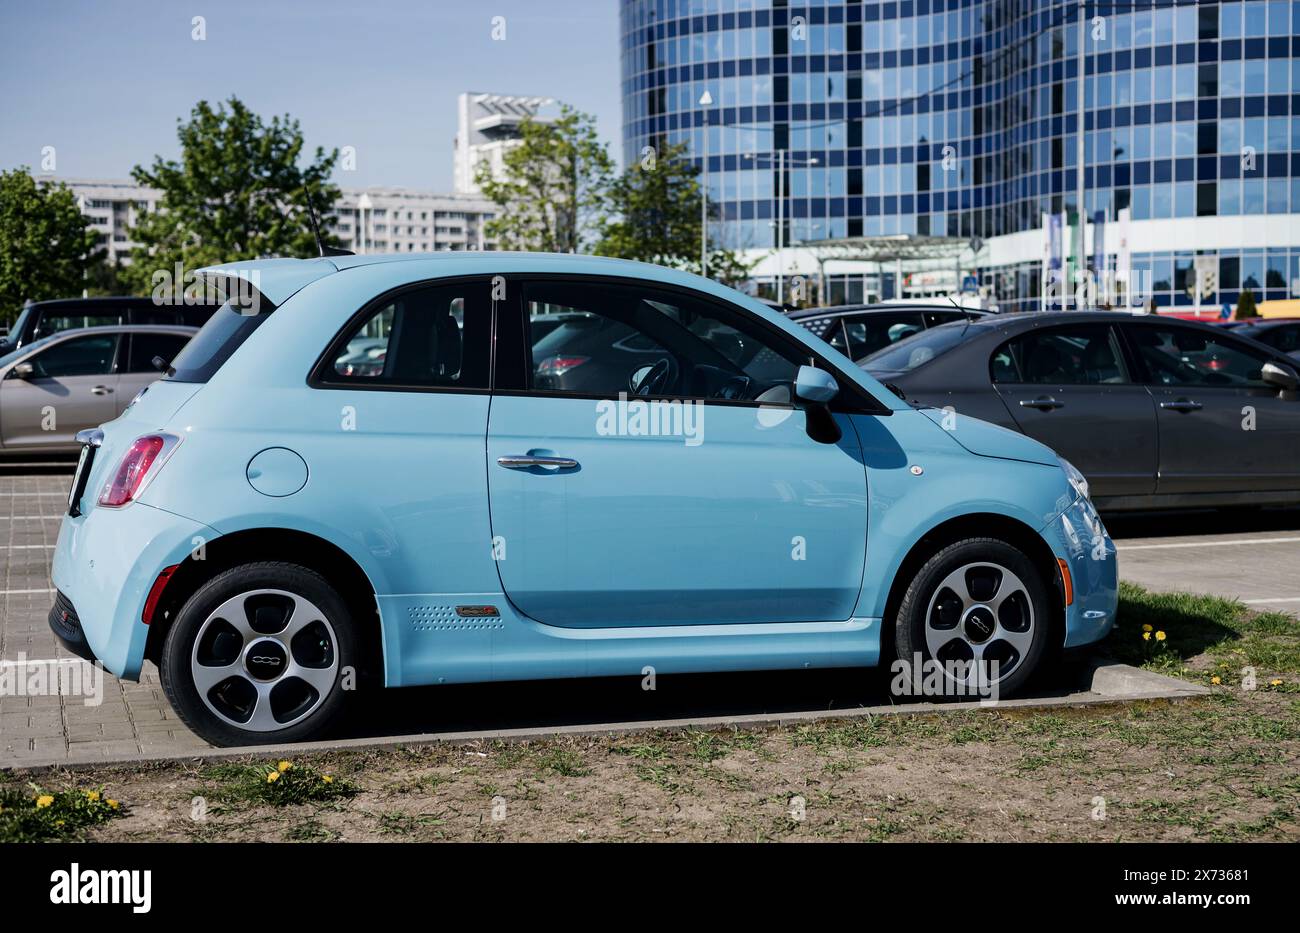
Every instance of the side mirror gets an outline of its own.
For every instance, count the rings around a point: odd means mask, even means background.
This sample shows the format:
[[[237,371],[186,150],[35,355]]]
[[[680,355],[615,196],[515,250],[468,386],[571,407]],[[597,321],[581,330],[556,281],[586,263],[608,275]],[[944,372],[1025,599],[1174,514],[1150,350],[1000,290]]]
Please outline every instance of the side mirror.
[[[794,388],[795,396],[804,401],[816,404],[826,404],[838,394],[839,387],[832,373],[803,364],[798,370]]]
[[[1264,364],[1261,371],[1261,378],[1266,384],[1285,391],[1296,391],[1300,384],[1300,377],[1294,369],[1288,365],[1269,361]]]
[[[29,362],[23,362],[15,365],[11,371],[11,377],[25,380],[32,378],[35,374],[35,368],[33,364]]]

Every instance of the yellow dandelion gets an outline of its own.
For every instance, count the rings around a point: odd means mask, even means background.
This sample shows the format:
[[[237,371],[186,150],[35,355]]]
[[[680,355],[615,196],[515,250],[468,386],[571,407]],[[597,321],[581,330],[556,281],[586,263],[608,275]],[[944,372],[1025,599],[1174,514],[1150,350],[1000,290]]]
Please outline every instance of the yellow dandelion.
[[[1151,638],[1151,632],[1143,632],[1143,640],[1148,642]]]
[[[50,795],[41,795],[36,800],[36,804],[37,808],[46,808],[52,805],[54,801],[54,797]]]
[[[100,792],[91,790],[93,791],[86,791],[85,793],[88,800],[92,802],[97,802],[100,798]]]
[[[1163,631],[1158,631],[1154,634],[1157,641],[1162,642],[1166,640],[1166,633]]]
[[[1270,683],[1271,686],[1276,687],[1282,686],[1284,682],[1280,679],[1273,679]]]
[[[323,783],[329,784],[333,783],[334,779],[331,775],[326,774],[322,776]]]
[[[1144,624],[1141,629],[1145,632],[1149,632],[1153,631],[1153,626],[1149,624]]]
[[[282,774],[278,771],[272,770],[267,776],[267,783],[273,783],[279,780]]]
[[[119,803],[116,799],[108,798],[105,802],[110,808],[115,810],[119,808]]]
[[[1221,679],[1217,674],[1211,678],[1211,683],[1215,685],[1221,685]]]
[[[292,763],[288,761],[281,761],[278,765],[278,770],[283,773],[289,770],[293,767]]]

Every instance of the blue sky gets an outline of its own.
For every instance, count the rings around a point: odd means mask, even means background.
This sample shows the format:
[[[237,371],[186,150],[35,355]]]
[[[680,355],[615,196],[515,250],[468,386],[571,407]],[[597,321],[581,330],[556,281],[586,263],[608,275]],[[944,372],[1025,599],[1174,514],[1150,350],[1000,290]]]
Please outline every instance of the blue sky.
[[[593,114],[616,159],[621,120],[616,0],[322,0],[312,3],[236,0],[5,0],[0,5],[0,169],[40,165],[42,146],[56,147],[56,174],[65,177],[126,177],[133,166],[176,155],[175,125],[199,99],[220,100],[235,94],[265,117],[286,112],[300,120],[309,146],[356,146],[358,170],[337,175],[345,185],[390,185],[451,190],[456,97],[462,90],[552,96]],[[206,18],[207,41],[193,42],[191,20],[197,14]],[[505,16],[506,41],[491,39],[493,16]]]

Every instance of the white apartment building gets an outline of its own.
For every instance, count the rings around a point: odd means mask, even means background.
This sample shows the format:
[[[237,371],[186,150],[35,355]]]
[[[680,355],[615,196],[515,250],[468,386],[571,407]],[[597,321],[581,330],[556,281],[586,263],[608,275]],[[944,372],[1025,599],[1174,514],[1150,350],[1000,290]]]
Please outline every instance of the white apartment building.
[[[143,187],[128,179],[99,180],[85,179],[56,179],[67,184],[76,198],[82,212],[90,221],[96,235],[97,247],[106,250],[109,263],[126,260],[134,244],[129,238],[128,229],[136,223],[141,212],[155,210],[162,193],[155,189]],[[37,176],[38,182],[50,176]]]
[[[556,102],[546,97],[504,95],[469,91],[458,96],[458,127],[455,144],[454,189],[460,193],[480,193],[474,179],[480,162],[488,162],[493,177],[500,177],[503,170],[503,155],[518,141],[520,124],[527,118],[547,122],[552,118],[547,109]]]
[[[485,236],[484,225],[492,216],[495,205],[478,195],[458,193],[445,194],[404,188],[370,187],[342,190],[342,195],[335,207],[335,221],[332,228],[342,247],[357,253],[381,253],[474,250],[490,249],[493,245]]]
[[[448,194],[394,187],[342,188],[331,229],[343,248],[361,253],[420,252],[448,250],[478,250],[493,248],[484,231],[484,223],[493,216],[494,205],[480,196],[456,193]],[[106,250],[109,263],[128,262],[133,243],[129,237],[129,228],[138,222],[140,212],[156,210],[162,193],[127,180],[55,179],[67,183],[96,234],[98,247]]]

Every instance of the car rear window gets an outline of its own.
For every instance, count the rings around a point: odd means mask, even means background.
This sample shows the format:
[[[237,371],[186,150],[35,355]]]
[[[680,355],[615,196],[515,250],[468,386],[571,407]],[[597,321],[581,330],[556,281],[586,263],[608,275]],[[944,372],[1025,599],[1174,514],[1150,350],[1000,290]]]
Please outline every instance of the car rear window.
[[[173,372],[166,378],[179,382],[202,383],[209,381],[225,362],[272,313],[275,307],[267,300],[259,296],[259,300],[251,304],[236,304],[229,300],[217,310],[171,362]]]
[[[926,363],[960,343],[968,330],[967,322],[951,322],[925,331],[900,341],[857,361],[858,365],[870,372],[882,371],[901,372],[910,371]]]

